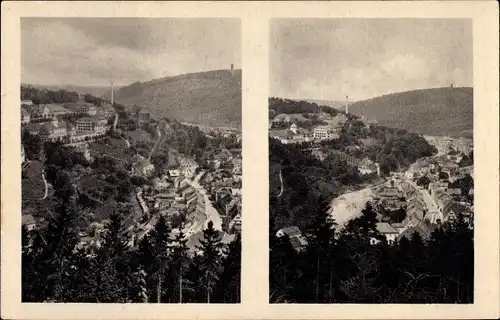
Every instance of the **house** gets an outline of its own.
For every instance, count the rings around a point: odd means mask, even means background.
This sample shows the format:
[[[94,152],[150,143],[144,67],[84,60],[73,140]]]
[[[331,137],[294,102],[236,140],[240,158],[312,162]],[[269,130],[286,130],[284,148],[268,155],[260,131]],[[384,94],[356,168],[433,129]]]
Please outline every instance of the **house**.
[[[306,240],[302,235],[299,228],[295,226],[291,226],[289,227],[283,228],[277,231],[276,236],[276,237],[280,238],[286,236],[289,238],[290,243],[292,246],[296,251],[300,251],[304,249],[307,244]]]
[[[291,237],[301,235],[300,229],[298,227],[294,226],[290,226],[290,227],[283,228],[277,231],[276,236],[277,237],[279,238],[285,236]]]
[[[21,106],[33,106],[33,101],[31,100],[21,100]]]
[[[72,113],[71,111],[59,105],[55,104],[40,104],[36,109],[36,113],[37,117],[49,119],[55,117],[57,117],[67,115]]]
[[[180,174],[179,170],[169,170],[168,173],[170,177],[174,179],[175,178],[179,177],[180,175]]]
[[[234,217],[229,224],[228,229],[232,232],[237,233],[241,232],[241,214],[239,211]]]
[[[384,236],[386,239],[388,243],[393,243],[396,239],[399,234],[398,230],[386,222],[380,222],[376,224],[376,227],[380,234]]]
[[[411,171],[406,171],[405,174],[405,178],[408,180],[413,180],[414,178],[414,173]]]
[[[22,225],[25,226],[26,226],[27,230],[30,231],[35,230],[37,226],[36,227],[36,222],[32,215],[30,214],[26,214],[28,215],[22,215]]]
[[[25,154],[24,145],[21,144],[21,161],[22,165],[24,163],[26,159],[25,158]]]
[[[103,103],[99,109],[98,107],[98,114],[106,118],[109,118],[115,114],[115,109],[110,105],[112,104]]]
[[[409,239],[411,239],[412,234],[416,232],[420,234],[420,236],[424,239],[428,239],[431,235],[433,231],[437,228],[437,225],[432,223],[426,222],[420,222],[416,225],[406,229],[398,236],[398,240],[402,239],[403,237]]]
[[[398,188],[394,187],[384,187],[378,192],[378,196],[381,198],[400,198],[402,197],[402,193]]]
[[[67,123],[63,121],[59,121],[55,115],[51,122],[47,122],[42,124],[38,132],[41,138],[46,140],[55,141],[61,140],[67,136]]]
[[[460,196],[461,194],[461,189],[459,188],[448,188],[447,191],[448,194],[454,196]]]
[[[214,159],[218,161],[220,161],[220,163],[224,163],[231,159],[232,155],[228,150],[223,148],[220,152],[214,155]]]
[[[139,125],[146,124],[150,122],[151,118],[151,113],[144,109],[142,109],[137,113],[137,117]]]
[[[323,121],[327,123],[331,128],[336,128],[338,129],[342,128],[347,121],[348,120],[346,116],[344,114],[340,114],[328,119],[324,119]]]
[[[379,173],[379,168],[378,164],[376,164],[371,160],[369,158],[365,157],[366,158],[362,159],[358,165],[358,169],[359,171],[362,175],[366,175],[376,173],[380,174]]]
[[[21,107],[21,124],[25,124],[30,123],[31,117],[31,115],[29,111],[23,107]]]
[[[294,136],[293,132],[287,129],[283,130],[271,130],[269,133],[270,137],[274,139],[278,140],[283,144],[288,144],[293,143],[293,136]]]
[[[82,104],[82,109],[83,113],[87,114],[89,116],[93,116],[97,115],[97,110],[96,106],[95,106],[91,104],[84,104],[83,106]]]
[[[133,174],[141,176],[146,176],[146,177],[151,175],[155,169],[154,165],[150,163],[150,161],[146,159],[144,159],[140,161],[135,163],[132,167],[132,174]]]

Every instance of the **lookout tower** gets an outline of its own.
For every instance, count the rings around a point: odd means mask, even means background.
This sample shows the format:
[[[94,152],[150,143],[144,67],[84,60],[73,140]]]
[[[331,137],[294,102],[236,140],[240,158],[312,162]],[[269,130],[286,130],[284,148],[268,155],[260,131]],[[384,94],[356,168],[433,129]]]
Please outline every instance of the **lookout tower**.
[[[111,82],[111,106],[115,105],[114,104],[114,84],[112,80]]]
[[[348,114],[348,95],[346,95],[345,112],[347,116]]]
[[[234,75],[234,64],[231,64],[230,69],[231,75],[235,76]]]

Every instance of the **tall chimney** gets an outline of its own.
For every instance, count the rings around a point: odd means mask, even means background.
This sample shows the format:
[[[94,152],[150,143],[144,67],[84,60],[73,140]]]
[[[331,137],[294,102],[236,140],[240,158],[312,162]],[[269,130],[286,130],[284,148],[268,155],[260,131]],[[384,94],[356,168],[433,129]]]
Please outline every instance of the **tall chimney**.
[[[348,113],[348,97],[346,94],[346,99],[345,110],[346,116]]]
[[[114,90],[113,81],[111,81],[111,104],[113,107],[114,103]]]

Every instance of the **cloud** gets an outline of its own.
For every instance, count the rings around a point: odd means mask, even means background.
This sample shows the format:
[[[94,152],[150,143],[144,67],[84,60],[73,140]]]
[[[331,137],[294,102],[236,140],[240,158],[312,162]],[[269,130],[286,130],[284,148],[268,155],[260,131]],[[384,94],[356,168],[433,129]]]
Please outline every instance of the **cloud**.
[[[118,84],[128,84],[138,81],[145,81],[161,77],[185,73],[228,68],[231,63],[239,66],[240,44],[239,22],[234,19],[225,20],[191,19],[98,19],[94,18],[76,19],[26,19],[22,20],[22,82],[37,84],[64,84],[97,85],[107,84],[112,79]]]
[[[472,86],[472,23],[466,19],[279,19],[271,22],[270,82],[270,94],[283,97],[334,100],[343,100],[347,94],[354,100],[361,100],[395,92],[436,87],[448,86],[452,83],[463,86]]]

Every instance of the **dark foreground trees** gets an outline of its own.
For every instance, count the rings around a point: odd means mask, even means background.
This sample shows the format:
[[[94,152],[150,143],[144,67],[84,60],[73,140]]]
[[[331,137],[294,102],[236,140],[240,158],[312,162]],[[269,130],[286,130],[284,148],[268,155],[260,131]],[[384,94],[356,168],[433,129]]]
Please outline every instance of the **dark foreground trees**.
[[[228,245],[222,244],[218,233],[211,225],[204,231],[205,236],[197,253],[190,251],[186,244],[187,240],[183,233],[172,234],[164,218],[160,218],[151,232],[137,241],[137,246],[131,247],[132,235],[124,226],[121,217],[115,214],[110,216],[110,221],[102,234],[100,247],[86,248],[78,248],[78,230],[76,226],[77,212],[73,199],[62,202],[45,230],[29,231],[23,228],[22,236],[22,302],[60,302],[123,303],[128,302],[145,303],[240,303],[240,280],[241,242],[238,238]]]
[[[324,206],[320,205],[311,218],[311,227],[305,231],[309,243],[304,250],[294,251],[287,239],[274,237],[275,232],[271,232],[270,245],[270,303],[473,303],[474,265],[473,231],[459,213],[457,219],[435,230],[427,241],[418,233],[413,233],[409,239],[404,238],[393,244],[388,244],[376,229],[374,212],[369,205],[364,209],[361,216],[352,220],[337,233],[330,229],[334,224],[329,215],[325,214]],[[379,240],[376,245],[373,240]]]

